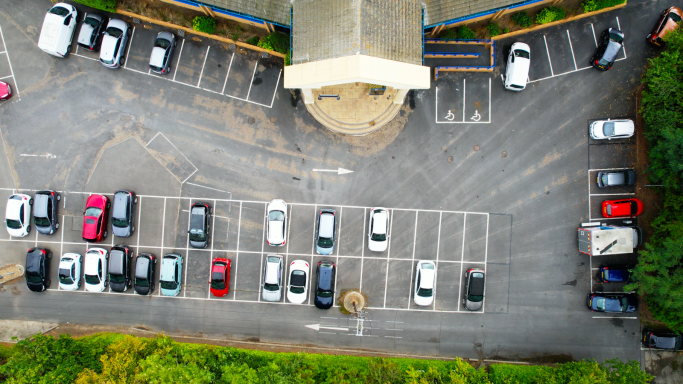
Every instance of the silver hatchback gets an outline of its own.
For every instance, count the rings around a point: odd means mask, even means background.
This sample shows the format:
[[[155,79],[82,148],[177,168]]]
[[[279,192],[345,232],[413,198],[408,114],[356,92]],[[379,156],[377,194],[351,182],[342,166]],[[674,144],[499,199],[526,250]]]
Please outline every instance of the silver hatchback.
[[[282,294],[282,282],[283,260],[282,256],[278,255],[267,255],[263,272],[262,293],[262,298],[264,301],[275,302],[280,301]]]
[[[123,65],[125,61],[125,52],[131,32],[128,24],[120,19],[111,19],[109,22],[102,38],[100,54],[100,62],[106,67],[116,69]]]

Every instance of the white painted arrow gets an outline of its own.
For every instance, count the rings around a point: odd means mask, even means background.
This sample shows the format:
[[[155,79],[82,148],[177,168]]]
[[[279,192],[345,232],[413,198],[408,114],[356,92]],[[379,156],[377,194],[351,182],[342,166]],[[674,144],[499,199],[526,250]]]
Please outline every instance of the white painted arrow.
[[[335,330],[340,331],[348,331],[348,328],[332,327],[321,326],[320,324],[314,324],[310,325],[306,325],[305,327],[318,331],[321,329]]]
[[[311,171],[318,172],[335,172],[339,174],[339,175],[344,174],[352,173],[353,171],[342,168],[338,168],[337,170],[329,169],[314,169]]]

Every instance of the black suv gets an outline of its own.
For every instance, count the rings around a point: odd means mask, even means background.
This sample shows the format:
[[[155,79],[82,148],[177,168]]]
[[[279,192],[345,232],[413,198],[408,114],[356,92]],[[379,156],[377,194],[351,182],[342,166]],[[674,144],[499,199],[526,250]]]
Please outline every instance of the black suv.
[[[683,350],[683,337],[679,334],[668,332],[656,332],[649,329],[643,329],[643,346],[647,348],[678,351]]]
[[[189,240],[190,244],[193,248],[206,248],[210,242],[210,219],[212,210],[208,203],[198,202],[191,205],[190,214]]]
[[[112,226],[113,234],[118,237],[129,237],[134,232],[135,228],[133,224],[134,212],[135,205],[137,204],[137,198],[134,192],[122,190],[115,192],[113,199],[112,220]]]
[[[58,217],[58,207],[61,196],[54,191],[50,190],[36,192],[34,199],[34,208],[33,206],[34,223],[38,232],[44,235],[51,235],[59,228]]]
[[[334,263],[330,261],[322,261],[317,264],[317,274],[315,290],[315,296],[314,303],[317,308],[322,309],[329,309],[333,305],[335,290],[335,283],[336,267]]]
[[[130,276],[130,262],[132,258],[132,252],[129,246],[123,245],[117,245],[112,247],[109,257],[109,264],[108,269],[110,286],[112,291],[119,292],[125,292],[132,284]]]
[[[624,37],[624,33],[614,28],[607,28],[601,35],[594,55],[591,60],[591,65],[596,68],[603,71],[609,70],[615,62],[619,52],[621,51]]]
[[[135,275],[134,288],[136,293],[143,295],[151,294],[154,290],[155,286],[155,279],[154,279],[156,259],[154,255],[147,253],[141,253],[136,257]]]
[[[47,249],[35,247],[28,250],[26,260],[25,278],[26,280],[28,289],[34,292],[42,292],[49,288],[51,283],[49,276],[50,265],[48,260],[52,258],[51,252]]]

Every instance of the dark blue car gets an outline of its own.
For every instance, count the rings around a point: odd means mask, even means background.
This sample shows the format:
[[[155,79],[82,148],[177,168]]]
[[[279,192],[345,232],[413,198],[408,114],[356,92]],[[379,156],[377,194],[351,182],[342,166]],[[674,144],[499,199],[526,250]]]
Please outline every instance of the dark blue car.
[[[604,283],[611,282],[628,282],[630,279],[633,270],[628,267],[604,267],[603,265],[600,269],[599,280]]]
[[[314,303],[317,308],[322,309],[329,309],[333,304],[335,293],[335,283],[336,267],[334,263],[330,261],[322,261],[317,264],[317,274],[315,290],[315,296]]]
[[[594,293],[596,294],[589,294],[587,298],[587,307],[593,311],[599,312],[622,313],[626,313],[635,312],[638,306],[638,300],[635,294],[628,293],[604,294]]]

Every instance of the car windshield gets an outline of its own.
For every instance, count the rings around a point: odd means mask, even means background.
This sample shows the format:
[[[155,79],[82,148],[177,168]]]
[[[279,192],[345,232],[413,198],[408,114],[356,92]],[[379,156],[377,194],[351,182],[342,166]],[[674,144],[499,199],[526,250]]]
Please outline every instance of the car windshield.
[[[621,297],[621,311],[624,312],[628,309],[628,299],[627,297],[623,297],[622,299]]]
[[[61,16],[65,16],[69,14],[69,12],[66,8],[59,6],[55,6],[49,10],[49,13],[55,14]]]
[[[109,277],[110,282],[113,283],[124,283],[124,276],[119,274],[110,274]]]
[[[162,71],[164,69],[161,67],[155,66],[150,64],[150,68],[158,72]]]
[[[59,271],[59,279],[60,283],[65,284],[73,284],[74,282],[71,277],[70,270],[67,268],[60,268]]]
[[[100,280],[98,276],[94,275],[90,275],[86,274],[85,277],[86,284],[87,283],[93,285],[98,285],[100,282]]]
[[[609,137],[614,135],[615,131],[615,124],[612,122],[605,122],[603,126],[603,130],[604,136]]]
[[[609,178],[607,174],[603,174],[602,177],[602,183],[604,186],[608,186],[609,184]]]
[[[636,202],[635,201],[631,201],[630,203],[631,207],[631,214],[633,215],[637,214],[638,207]]]
[[[135,285],[138,286],[145,287],[149,286],[149,282],[144,278],[135,278]]]
[[[114,226],[123,228],[127,227],[128,222],[124,219],[122,219],[112,218],[112,223]]]
[[[386,234],[377,234],[373,233],[371,237],[371,240],[374,241],[385,241],[386,239]]]
[[[432,295],[432,289],[420,288],[419,287],[417,294],[418,296],[425,297],[431,297]]]
[[[515,50],[514,53],[515,57],[520,57],[528,59],[530,58],[529,52],[528,52],[521,50]]]
[[[271,211],[269,214],[269,220],[272,221],[284,221],[284,213],[281,211]]]
[[[123,33],[123,31],[115,27],[109,27],[106,29],[106,33],[112,36],[117,38],[121,36]]]
[[[601,297],[600,297],[592,299],[594,300],[595,309],[596,308],[597,310],[604,311],[605,309],[606,299]]]
[[[191,241],[196,241],[200,242],[206,240],[206,236],[205,232],[201,229],[191,229],[189,237]]]
[[[161,281],[160,286],[161,284],[161,288],[169,290],[174,290],[177,288],[178,284],[172,281]]]
[[[85,212],[85,216],[94,217],[99,217],[102,212],[103,211],[99,208],[93,207],[88,207]]]
[[[326,298],[332,296],[332,291],[319,289],[317,291],[317,296]]]
[[[434,265],[430,263],[422,263],[421,268],[421,269],[428,270],[434,270]]]
[[[89,25],[94,28],[95,28],[99,25],[99,21],[95,19],[90,17],[86,17],[84,20],[84,23]]]
[[[681,17],[673,12],[669,14],[669,18],[675,22],[677,23],[681,21]]]
[[[324,248],[328,248],[332,247],[333,243],[332,239],[330,238],[326,238],[320,237],[318,240],[318,246]]]
[[[264,285],[264,289],[270,291],[275,291],[279,290],[279,288],[277,284],[273,284],[265,283]]]
[[[610,36],[610,41],[618,43],[621,43],[623,40],[622,36],[621,36],[618,34],[614,33],[610,33],[609,38]]]
[[[34,216],[34,222],[36,226],[49,226],[50,224],[50,220],[44,217],[38,217]]]
[[[32,283],[41,283],[42,280],[38,274],[26,273],[26,278],[27,282]]]
[[[223,272],[213,272],[212,274],[211,287],[214,289],[224,289],[226,288],[224,279],[224,275]]]
[[[606,207],[606,212],[608,215],[612,215],[612,205],[610,204],[609,203]]]
[[[171,43],[167,40],[162,38],[158,38],[155,40],[154,47],[159,47],[165,49],[169,47],[170,47]]]
[[[8,228],[16,229],[20,229],[22,227],[20,222],[16,220],[8,219],[6,219],[6,223]]]

